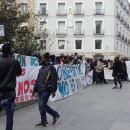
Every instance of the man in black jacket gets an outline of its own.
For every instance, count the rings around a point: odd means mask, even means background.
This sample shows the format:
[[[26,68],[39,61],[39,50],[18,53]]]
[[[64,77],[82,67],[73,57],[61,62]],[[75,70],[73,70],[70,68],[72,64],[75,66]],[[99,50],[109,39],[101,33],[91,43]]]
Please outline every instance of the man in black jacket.
[[[13,128],[13,119],[14,107],[14,103],[16,94],[15,90],[16,84],[16,76],[20,76],[22,74],[22,70],[21,69],[20,64],[16,59],[12,58],[9,57],[11,50],[11,49],[10,45],[6,43],[2,47],[2,51],[3,55],[1,59],[0,57],[0,112],[2,109],[4,105],[6,113],[7,119],[6,126],[6,130],[12,130]]]
[[[57,75],[56,70],[53,65],[50,65],[49,62],[49,57],[50,59],[49,53],[45,53],[41,60],[42,64],[42,66],[39,72],[36,82],[34,86],[33,93],[34,96],[36,91],[38,93],[39,101],[39,109],[41,117],[41,122],[37,124],[36,123],[36,127],[47,127],[48,125],[46,114],[46,112],[50,114],[53,118],[53,125],[56,124],[60,116],[60,114],[59,113],[55,111],[47,105],[48,100],[51,94],[53,98],[54,96],[55,98],[55,93],[57,89]]]
[[[113,74],[115,85],[115,87],[113,89],[119,88],[117,86],[117,80],[120,85],[120,90],[122,87],[121,78],[121,74],[123,70],[121,62],[119,59],[119,57],[117,57],[116,56],[115,61],[113,65]]]

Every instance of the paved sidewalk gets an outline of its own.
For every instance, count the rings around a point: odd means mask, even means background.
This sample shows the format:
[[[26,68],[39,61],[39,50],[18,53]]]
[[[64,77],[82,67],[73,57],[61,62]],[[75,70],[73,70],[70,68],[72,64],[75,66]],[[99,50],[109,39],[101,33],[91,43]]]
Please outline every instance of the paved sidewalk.
[[[61,113],[61,117],[58,123],[54,127],[52,124],[52,119],[53,118],[48,115],[48,119],[49,125],[47,128],[35,128],[35,124],[40,122],[40,116],[38,110],[38,104],[35,104],[19,110],[15,112],[14,121],[14,130],[130,130],[130,83],[126,82],[128,83],[123,83],[123,88],[122,90],[118,89],[115,90],[111,89],[114,85],[113,84],[101,85],[95,85],[88,87],[85,89],[66,99],[51,103],[49,103],[51,107],[57,110]],[[6,119],[5,116],[1,116],[0,119],[0,130],[5,130],[5,123]]]

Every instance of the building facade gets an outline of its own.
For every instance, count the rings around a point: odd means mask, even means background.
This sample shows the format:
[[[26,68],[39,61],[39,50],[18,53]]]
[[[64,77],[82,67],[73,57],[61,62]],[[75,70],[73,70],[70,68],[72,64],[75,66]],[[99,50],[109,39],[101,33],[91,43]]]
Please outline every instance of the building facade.
[[[17,4],[18,4],[22,5],[20,7],[21,14],[28,13],[28,12],[32,13],[30,20],[29,19],[28,23],[26,23],[22,26],[28,26],[28,24],[32,25],[33,27],[34,23],[34,18],[33,14],[35,11],[35,0],[15,0]]]
[[[67,54],[71,54],[76,52],[86,57],[95,58],[105,58],[109,56],[113,56],[128,57],[130,58],[130,17],[129,2],[126,0],[35,0],[35,13],[38,14],[39,22],[46,20],[46,24],[45,28],[49,31],[49,33],[55,35],[55,39],[53,39],[51,47],[48,43],[48,38],[46,41],[41,39],[40,42],[44,42],[44,46],[45,44],[47,49],[50,46],[49,51],[54,54],[61,53]],[[40,23],[39,26],[40,29]]]

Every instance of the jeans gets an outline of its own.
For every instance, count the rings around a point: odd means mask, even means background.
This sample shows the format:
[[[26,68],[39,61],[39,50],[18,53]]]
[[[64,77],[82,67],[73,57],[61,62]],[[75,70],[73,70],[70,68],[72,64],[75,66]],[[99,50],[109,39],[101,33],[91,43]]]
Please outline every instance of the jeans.
[[[13,117],[14,109],[14,105],[16,94],[15,92],[12,92],[8,93],[0,93],[0,112],[4,106],[4,108],[5,108],[7,120],[6,121],[6,130],[12,130],[13,128]]]
[[[120,76],[114,76],[115,87],[116,85],[117,87],[117,80],[120,85],[121,86],[122,85]]]
[[[39,109],[41,117],[41,121],[42,123],[47,122],[46,112],[49,113],[54,119],[58,114],[58,113],[52,109],[52,108],[47,105],[47,103],[51,94],[51,92],[47,91],[43,91],[45,92],[40,92],[38,93],[39,101]]]

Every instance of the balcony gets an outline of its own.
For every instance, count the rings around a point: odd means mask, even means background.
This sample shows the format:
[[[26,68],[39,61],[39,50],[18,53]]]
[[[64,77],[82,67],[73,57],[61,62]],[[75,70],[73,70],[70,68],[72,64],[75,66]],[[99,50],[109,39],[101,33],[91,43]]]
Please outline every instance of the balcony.
[[[24,15],[29,13],[29,11],[27,10],[22,10],[21,13],[21,15]]]
[[[62,11],[58,10],[56,12],[57,17],[58,16],[67,16],[67,11],[65,10]]]
[[[124,23],[123,22],[123,17],[121,16],[120,18],[120,22]]]
[[[127,24],[125,20],[123,20],[123,25],[127,26],[125,25]]]
[[[130,44],[130,39],[128,39],[127,43]]]
[[[105,13],[104,9],[95,9],[94,11],[94,15],[104,15],[104,11]]]
[[[127,37],[125,37],[124,40],[124,42],[128,43],[127,42]]]
[[[62,36],[66,36],[66,29],[60,29],[56,30],[56,35]]]
[[[74,31],[74,35],[84,35],[84,30],[82,29],[75,29]]]
[[[124,1],[120,0],[120,4],[123,8],[123,2]]]
[[[118,11],[116,17],[120,19],[120,13]]]
[[[95,29],[94,31],[94,35],[104,35],[104,29]]]
[[[48,10],[39,10],[38,13],[39,16],[48,16]]]
[[[118,31],[117,30],[116,37],[121,37],[121,33]]]
[[[129,24],[127,22],[126,27],[128,30],[129,28]]]
[[[84,15],[84,9],[75,9],[74,11],[74,15]]]
[[[123,41],[124,39],[124,35],[122,33],[121,38]]]

